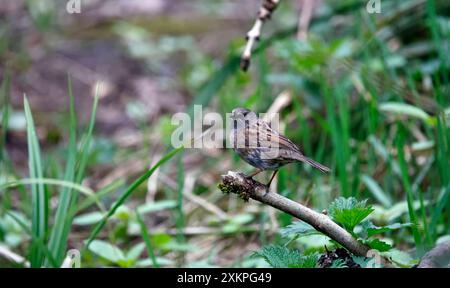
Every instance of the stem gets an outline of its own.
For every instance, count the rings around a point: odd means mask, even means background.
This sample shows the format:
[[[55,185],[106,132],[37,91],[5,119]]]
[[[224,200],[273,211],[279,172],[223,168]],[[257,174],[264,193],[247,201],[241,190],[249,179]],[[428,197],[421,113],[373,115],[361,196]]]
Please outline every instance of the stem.
[[[324,215],[302,205],[276,193],[266,193],[266,186],[252,179],[245,178],[245,174],[229,171],[227,175],[222,176],[223,183],[219,184],[219,188],[224,192],[237,194],[245,200],[251,198],[262,203],[266,204],[291,215],[309,224],[319,231],[337,242],[353,254],[366,257],[370,247],[364,245],[356,240],[350,233],[330,219],[328,216]]]
[[[281,0],[264,0],[260,8],[258,13],[258,17],[250,31],[247,34],[246,38],[247,42],[243,53],[241,57],[240,67],[243,71],[247,71],[249,67],[250,63],[250,59],[252,54],[252,48],[259,39],[261,34],[261,30],[263,25],[266,20],[270,19],[273,12],[277,7],[280,1]]]

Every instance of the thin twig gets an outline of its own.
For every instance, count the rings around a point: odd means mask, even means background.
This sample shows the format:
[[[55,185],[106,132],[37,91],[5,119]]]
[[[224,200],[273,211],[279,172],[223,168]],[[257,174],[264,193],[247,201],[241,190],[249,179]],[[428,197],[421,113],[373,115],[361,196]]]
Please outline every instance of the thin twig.
[[[276,193],[266,193],[266,186],[252,179],[247,178],[244,174],[231,171],[226,175],[222,176],[223,183],[219,184],[219,188],[224,192],[237,194],[245,200],[251,198],[262,203],[269,205],[277,209],[285,212],[309,224],[319,231],[336,241],[353,254],[366,257],[370,248],[357,241],[352,235],[325,215],[317,212]]]
[[[286,107],[292,102],[292,98],[291,93],[287,90],[285,90],[279,94],[275,99],[265,115],[263,119],[266,122],[270,123],[273,119],[274,116]]]
[[[7,247],[2,245],[0,245],[0,255],[8,260],[17,264],[22,264],[26,267],[29,267],[30,263],[23,257],[21,255],[17,254],[12,251]]]
[[[261,30],[263,25],[266,20],[270,19],[273,12],[277,7],[280,1],[281,0],[263,0],[263,3],[260,8],[258,13],[258,17],[255,22],[251,30],[247,34],[246,38],[247,42],[243,53],[241,57],[240,67],[243,71],[247,71],[249,67],[252,53],[252,49],[254,45],[259,39],[261,34]]]
[[[302,40],[306,40],[307,38],[307,34],[309,26],[313,13],[316,4],[316,0],[300,0],[301,4],[300,8],[301,10],[299,18],[297,35],[297,39]]]

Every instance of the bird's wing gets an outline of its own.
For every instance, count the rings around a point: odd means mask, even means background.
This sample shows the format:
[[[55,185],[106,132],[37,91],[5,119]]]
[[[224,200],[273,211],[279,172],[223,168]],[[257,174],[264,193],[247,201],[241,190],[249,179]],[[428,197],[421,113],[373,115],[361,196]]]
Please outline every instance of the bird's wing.
[[[242,148],[246,147],[253,148],[257,148],[261,150],[267,150],[267,148],[277,150],[279,150],[281,154],[279,155],[289,158],[296,158],[291,156],[291,154],[301,154],[300,150],[293,142],[277,131],[272,128],[265,122],[260,119],[256,122],[246,126],[242,129],[238,129],[237,135],[236,136],[238,145]]]

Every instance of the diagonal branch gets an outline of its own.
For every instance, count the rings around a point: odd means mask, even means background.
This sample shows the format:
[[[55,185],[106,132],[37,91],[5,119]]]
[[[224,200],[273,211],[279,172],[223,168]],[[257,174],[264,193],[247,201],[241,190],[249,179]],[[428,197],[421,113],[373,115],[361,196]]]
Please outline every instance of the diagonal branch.
[[[300,0],[301,6],[301,10],[299,18],[297,34],[297,39],[302,40],[306,40],[307,38],[307,34],[310,22],[312,18],[315,7],[318,3],[314,0]]]
[[[229,171],[227,175],[222,175],[222,182],[219,187],[224,193],[234,193],[239,195],[242,199],[247,200],[250,198],[273,207],[289,214],[309,224],[319,231],[326,235],[340,244],[349,251],[356,255],[367,257],[370,247],[366,246],[359,242],[348,232],[325,215],[317,212],[276,193],[266,193],[266,186],[252,179],[246,178],[244,174],[235,172]]]

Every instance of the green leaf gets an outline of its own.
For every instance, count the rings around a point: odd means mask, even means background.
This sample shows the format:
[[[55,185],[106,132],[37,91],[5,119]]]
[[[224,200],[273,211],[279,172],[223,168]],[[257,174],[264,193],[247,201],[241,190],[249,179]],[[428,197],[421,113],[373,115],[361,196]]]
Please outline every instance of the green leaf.
[[[164,233],[156,233],[152,235],[151,238],[152,243],[157,247],[155,248],[163,248],[174,239],[169,235]]]
[[[6,157],[6,151],[5,146],[8,129],[12,129],[11,124],[15,121],[12,121],[13,115],[10,115],[12,110],[10,106],[10,90],[11,78],[10,73],[7,69],[6,73],[4,73],[2,87],[0,91],[0,106],[3,106],[1,110],[1,122],[0,122],[3,127],[0,133],[0,162],[4,161]],[[27,122],[22,120],[26,117],[22,116],[21,115],[20,120],[22,125],[19,126],[25,127],[22,122]]]
[[[308,235],[321,234],[320,232],[316,230],[310,225],[305,222],[301,221],[296,221],[286,227],[281,229],[280,233],[282,237],[287,237],[299,235],[305,236]]]
[[[92,225],[101,221],[104,216],[104,213],[97,211],[93,212],[91,212],[84,214],[78,216],[74,218],[73,223],[73,224],[77,225],[82,226]]]
[[[337,222],[344,226],[349,232],[353,232],[354,227],[360,223],[370,214],[375,210],[370,206],[366,206],[367,200],[361,201],[357,201],[354,197],[347,198],[339,197],[331,203],[329,209],[329,213],[332,219]]]
[[[408,212],[408,206],[406,201],[402,201],[393,205],[393,206],[388,209],[386,209],[380,206],[376,205],[374,205],[374,207],[375,211],[371,217],[371,219],[377,220],[374,222],[379,222],[388,223],[393,221],[400,217],[404,214]],[[420,201],[418,200],[413,202],[413,209],[417,210],[420,209]],[[427,206],[429,205],[429,201],[424,201],[424,205]]]
[[[136,217],[137,221],[139,224],[141,232],[142,237],[144,241],[145,245],[147,249],[147,252],[152,262],[152,266],[156,268],[160,267],[154,252],[153,244],[151,240],[145,224],[139,212],[137,210],[136,212]]]
[[[239,214],[230,218],[229,220],[222,228],[223,233],[234,233],[238,231],[242,226],[243,225],[250,222],[255,218],[252,214]]]
[[[336,244],[335,242],[331,240],[328,236],[321,234],[315,234],[311,235],[308,235],[301,237],[296,240],[296,243],[302,247],[305,247],[305,251],[318,251],[322,250],[325,246],[330,249],[332,249]]]
[[[44,183],[38,183],[31,186],[32,190],[32,242],[30,256],[31,267],[41,267],[44,259],[44,252],[40,249],[38,244],[45,242],[48,229],[48,209],[49,203],[48,195],[43,184]],[[29,104],[28,99],[24,96],[24,107],[27,124],[27,136],[29,160],[29,172],[31,178],[43,178],[43,168],[41,160],[41,152],[31,110]]]
[[[392,205],[392,201],[388,194],[386,194],[383,190],[373,178],[369,176],[364,174],[361,179],[375,198],[385,207],[391,207]]]
[[[373,259],[371,258],[360,256],[352,255],[352,257],[353,261],[361,266],[361,268],[369,268],[368,266],[371,262],[372,264]]]
[[[140,242],[142,243],[137,244],[131,248],[128,252],[126,256],[127,260],[131,260],[134,262],[139,259],[140,256],[146,247],[144,242]]]
[[[409,104],[393,102],[387,102],[379,105],[379,111],[386,112],[391,114],[408,116],[410,117],[417,118],[422,120],[426,123],[433,126],[436,125],[436,118],[429,115],[421,109],[415,106]]]
[[[120,261],[124,261],[126,259],[124,254],[120,248],[107,242],[100,240],[93,240],[89,246],[89,250],[95,254],[96,254],[105,259],[116,264]]]
[[[76,179],[76,183],[81,183],[84,177],[84,174],[89,160],[89,156],[90,146],[92,141],[95,122],[96,117],[99,98],[101,88],[101,84],[97,84],[94,98],[88,127],[86,131],[83,135],[81,143],[80,152],[78,158]]]
[[[335,260],[334,260],[329,268],[348,268],[348,267],[345,263],[343,259],[337,259]]]
[[[163,200],[161,201],[145,203],[137,208],[138,213],[142,215],[145,214],[159,211],[174,208],[177,206],[177,202],[174,200]]]
[[[363,221],[362,226],[367,235],[367,237],[370,237],[377,234],[380,234],[398,229],[406,227],[411,227],[412,223],[395,223],[390,225],[384,226],[380,226],[380,227],[375,225],[370,221]]]
[[[71,226],[72,219],[69,212],[74,207],[76,206],[76,195],[72,189],[68,187],[65,187],[60,190],[58,207],[56,212],[53,229],[52,229],[48,246],[49,250],[56,261],[56,264],[60,267],[63,261]],[[69,142],[64,180],[68,182],[74,182],[76,175],[76,163],[77,149],[76,136],[77,124],[74,103],[74,99],[72,91],[72,86],[70,77],[68,77],[69,105],[70,122],[69,135]],[[49,267],[49,262],[47,259],[46,266]]]
[[[188,243],[182,243],[175,241],[177,240],[173,240],[168,243],[164,245],[163,249],[167,251],[173,251],[192,252],[200,250],[198,248],[198,247]]]
[[[318,254],[311,254],[306,256],[302,256],[298,250],[290,250],[286,247],[278,245],[270,245],[268,246],[264,246],[260,251],[255,253],[254,255],[259,256],[265,259],[268,264],[275,268],[315,268],[318,260]]]
[[[394,248],[388,251],[383,253],[383,256],[390,260],[401,267],[410,268],[419,262],[418,259],[413,259],[410,254],[407,254],[409,253]]]
[[[376,238],[377,239],[372,239],[363,241],[364,243],[365,244],[372,248],[377,250],[381,252],[385,252],[390,250],[392,247],[393,249],[392,245],[389,244]]]
[[[138,260],[136,263],[136,267],[153,267],[157,268],[154,265],[155,262],[151,259],[147,258],[148,259]],[[174,264],[172,260],[166,258],[160,257],[156,257],[157,263],[162,266],[167,266],[172,265]]]

